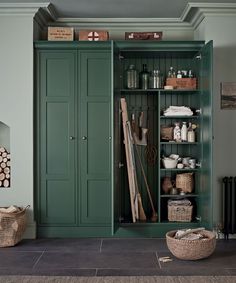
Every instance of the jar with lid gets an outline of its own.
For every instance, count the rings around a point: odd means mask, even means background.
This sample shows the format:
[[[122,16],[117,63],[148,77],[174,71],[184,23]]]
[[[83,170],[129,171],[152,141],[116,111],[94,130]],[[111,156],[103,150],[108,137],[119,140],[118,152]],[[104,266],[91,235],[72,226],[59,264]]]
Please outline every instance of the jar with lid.
[[[143,64],[143,69],[140,73],[140,85],[141,89],[148,89],[149,85],[149,77],[150,75],[147,69],[147,65],[145,64]]]
[[[154,89],[158,89],[163,88],[163,77],[159,70],[153,70],[150,75],[149,82],[149,88]]]
[[[138,72],[135,67],[136,66],[131,64],[126,71],[126,88],[131,89],[135,89],[139,88]]]

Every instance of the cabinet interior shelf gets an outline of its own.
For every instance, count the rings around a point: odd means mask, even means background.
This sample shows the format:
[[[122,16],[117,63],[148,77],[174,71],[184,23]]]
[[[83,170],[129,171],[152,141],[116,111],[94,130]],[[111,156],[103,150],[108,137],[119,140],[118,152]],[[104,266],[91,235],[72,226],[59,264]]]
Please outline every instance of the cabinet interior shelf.
[[[174,116],[166,116],[162,115],[161,114],[160,119],[199,119],[200,117],[199,115],[185,116],[180,115],[176,116],[178,115]]]
[[[181,199],[191,197],[198,197],[198,195],[196,194],[188,194],[182,195],[176,194],[178,195],[169,194],[165,194],[160,196],[163,198],[170,198]]]
[[[189,171],[187,172],[192,171],[190,172],[195,171],[200,170],[196,168],[195,169],[189,168],[185,168],[181,169],[177,168],[162,168],[159,170],[164,171],[179,171],[177,172],[182,171],[180,172],[185,171],[183,172]]]
[[[143,93],[152,92],[156,93],[160,92],[162,94],[173,94],[177,93],[182,94],[194,94],[199,93],[199,90],[180,89],[167,90],[163,89],[120,89],[120,92],[132,93],[136,92],[141,93],[139,92]]]
[[[160,142],[161,145],[195,145],[199,144],[199,142]]]

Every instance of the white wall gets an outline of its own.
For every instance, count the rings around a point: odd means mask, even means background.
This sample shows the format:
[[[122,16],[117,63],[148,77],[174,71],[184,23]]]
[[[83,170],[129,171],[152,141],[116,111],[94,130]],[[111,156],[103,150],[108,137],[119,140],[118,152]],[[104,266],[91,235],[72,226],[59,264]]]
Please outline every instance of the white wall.
[[[213,212],[215,224],[222,222],[222,217],[221,213],[222,209],[222,195],[221,178],[225,176],[236,176],[236,167],[235,163],[236,157],[236,110],[221,110],[220,91],[220,82],[236,82],[236,17],[228,15],[226,16],[216,16],[206,17],[196,30],[194,35],[194,39],[207,40],[205,41],[213,40],[213,110],[213,130],[214,134],[213,151],[213,198]]]
[[[33,211],[33,20],[32,16],[28,15],[20,16],[22,15],[0,15],[0,104],[1,102],[0,120],[10,127],[11,172],[11,187],[8,189],[0,188],[0,206],[8,206],[12,204],[19,206],[25,206],[29,204],[30,208],[28,212],[28,228],[24,237],[31,238],[35,237],[35,228],[32,211]]]

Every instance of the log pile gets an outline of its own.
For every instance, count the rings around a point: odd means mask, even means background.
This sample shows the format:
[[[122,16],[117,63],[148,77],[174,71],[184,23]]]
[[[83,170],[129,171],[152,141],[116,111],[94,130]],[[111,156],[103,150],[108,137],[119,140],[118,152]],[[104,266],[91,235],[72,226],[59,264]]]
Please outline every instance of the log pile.
[[[4,147],[0,147],[0,187],[4,187],[6,188],[10,187],[10,153]]]

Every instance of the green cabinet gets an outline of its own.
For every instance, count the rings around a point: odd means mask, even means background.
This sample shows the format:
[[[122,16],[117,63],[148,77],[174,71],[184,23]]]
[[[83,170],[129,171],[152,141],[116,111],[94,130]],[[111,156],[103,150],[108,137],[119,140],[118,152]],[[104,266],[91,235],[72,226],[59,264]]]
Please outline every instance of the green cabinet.
[[[35,42],[36,65],[35,136],[35,195],[37,230],[39,237],[85,237],[89,236],[100,237],[163,237],[167,231],[180,228],[205,226],[210,229],[212,225],[212,53],[213,49],[212,42],[194,41],[173,42],[169,41],[122,41],[100,42],[43,42]],[[151,222],[152,211],[141,170],[136,156],[137,179],[147,221],[132,223],[128,182],[120,104],[120,98],[127,98],[129,120],[133,113],[137,125],[140,112],[144,113],[145,125],[148,129],[149,163],[146,156],[147,146],[138,146],[139,152],[158,216],[157,222]],[[130,64],[135,64],[137,70],[142,71],[142,65],[146,64],[149,71],[159,69],[165,77],[171,65],[176,70],[191,69],[197,78],[197,90],[127,89],[125,85],[125,72]],[[165,177],[175,178],[177,174],[186,172],[194,174],[194,191],[186,196],[190,199],[194,207],[192,220],[187,222],[171,222],[168,218],[168,200],[174,197],[163,192],[162,183]],[[180,143],[163,141],[161,137],[161,127],[184,121],[196,124],[196,143],[185,142]],[[172,169],[164,168],[161,161],[163,155],[167,156],[174,153],[184,157],[192,157],[200,164],[198,168]],[[166,117],[162,111],[172,105],[181,106],[185,105],[197,111],[190,117],[178,116]],[[155,157],[156,161],[153,165],[150,159]]]
[[[112,142],[111,131],[111,58],[110,43],[104,44],[95,43],[87,44],[44,42],[39,42],[34,44],[36,49],[36,76],[37,80],[36,91],[37,95],[36,112],[37,129],[36,134],[36,144],[37,154],[36,159],[37,175],[37,192],[36,196],[38,232],[38,236],[61,236],[65,237],[72,236],[76,237],[88,235],[95,236],[106,236],[110,234],[111,218],[111,146]]]

